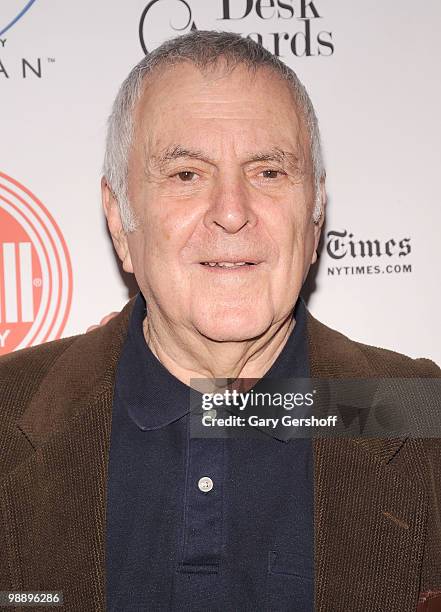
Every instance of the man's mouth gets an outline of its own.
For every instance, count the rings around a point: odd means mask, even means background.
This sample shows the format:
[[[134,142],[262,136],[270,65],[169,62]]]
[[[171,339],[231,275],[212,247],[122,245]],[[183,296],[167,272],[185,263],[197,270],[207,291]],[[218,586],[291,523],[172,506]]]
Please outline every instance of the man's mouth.
[[[210,261],[212,262],[199,262],[203,265],[211,267],[230,268],[235,268],[245,266],[250,266],[255,265],[255,262],[241,261],[243,262],[230,262],[226,261],[214,262]]]

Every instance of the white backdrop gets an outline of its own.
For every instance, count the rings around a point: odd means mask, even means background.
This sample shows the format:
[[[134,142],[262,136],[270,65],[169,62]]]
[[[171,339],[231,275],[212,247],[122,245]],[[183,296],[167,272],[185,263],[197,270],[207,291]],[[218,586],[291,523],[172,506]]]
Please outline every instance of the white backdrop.
[[[0,7],[0,80],[1,128],[0,185],[0,352],[7,352],[34,338],[33,342],[82,332],[110,310],[120,310],[129,295],[119,273],[101,213],[99,187],[107,115],[119,85],[132,66],[144,56],[138,28],[144,11],[143,42],[148,49],[190,28],[228,30],[261,38],[264,45],[295,69],[310,93],[320,122],[327,169],[328,208],[323,250],[308,307],[317,318],[357,340],[441,362],[438,316],[440,310],[439,253],[440,204],[439,191],[441,124],[437,116],[441,106],[440,57],[437,27],[441,19],[441,5],[438,0],[426,0],[423,10],[412,0],[390,0],[384,4],[335,0],[134,0],[128,3],[111,0],[53,2],[49,0],[2,0]],[[37,214],[47,231],[35,229],[40,241],[55,251],[44,259],[25,225]],[[47,334],[37,336],[37,317],[46,318]],[[43,311],[45,290],[47,299],[57,304],[57,312]],[[10,217],[13,197],[20,219]],[[28,246],[31,242],[33,257],[30,275]],[[42,204],[54,219],[45,216]]]

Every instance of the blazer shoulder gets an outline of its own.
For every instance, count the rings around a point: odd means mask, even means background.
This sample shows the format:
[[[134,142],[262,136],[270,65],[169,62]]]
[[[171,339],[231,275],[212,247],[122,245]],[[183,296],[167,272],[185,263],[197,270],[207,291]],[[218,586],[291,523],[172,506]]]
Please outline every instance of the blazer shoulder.
[[[399,376],[412,375],[424,378],[441,378],[441,369],[434,361],[428,358],[422,357],[413,358],[404,354],[388,349],[369,345],[358,342],[354,342],[358,347],[366,356],[374,368],[379,367],[382,372],[392,376]]]
[[[49,368],[52,364],[75,340],[78,336],[70,336],[70,337],[43,343],[37,346],[33,346],[9,353],[0,357],[0,389],[5,384],[24,377],[34,377],[37,372],[44,371]]]
[[[0,421],[7,417],[6,412],[10,405],[18,417],[26,405],[27,399],[32,397],[50,369],[67,349],[73,344],[78,336],[72,336],[67,338],[51,341],[40,345],[22,349],[0,357]]]
[[[338,370],[343,374],[362,376],[366,375],[382,377],[408,377],[441,378],[441,370],[437,364],[430,359],[422,357],[414,358],[392,350],[355,341],[344,334],[320,322],[308,311],[307,322],[309,337],[310,350],[314,360],[320,364],[322,370]]]
[[[117,353],[124,339],[133,300],[131,300],[117,316],[105,325],[87,333],[71,336],[14,352],[0,358],[0,422],[13,414],[19,418],[32,398],[43,389],[48,398],[54,398],[57,391],[60,401],[68,398],[73,387],[78,390],[94,384],[103,374],[115,352]]]

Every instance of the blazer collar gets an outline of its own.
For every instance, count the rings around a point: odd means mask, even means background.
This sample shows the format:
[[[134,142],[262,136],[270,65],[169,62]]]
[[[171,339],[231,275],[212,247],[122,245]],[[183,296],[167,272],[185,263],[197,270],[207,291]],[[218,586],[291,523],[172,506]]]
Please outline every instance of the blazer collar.
[[[117,316],[104,326],[75,338],[47,374],[33,398],[18,422],[18,427],[26,436],[34,448],[41,446],[53,435],[61,431],[79,413],[101,396],[107,394],[112,394],[117,364],[127,332],[129,318],[135,298],[132,298]]]
[[[118,315],[105,326],[76,338],[57,361],[45,378],[39,389],[18,422],[19,429],[24,433],[35,448],[45,443],[48,438],[62,429],[75,415],[96,398],[103,394],[113,392],[117,364],[127,332],[130,315],[136,298],[132,298]],[[366,378],[375,374],[361,351],[354,353],[353,343],[342,334],[331,329],[319,322],[307,310],[307,320],[308,346],[311,378]],[[385,463],[391,460],[406,440],[405,436],[387,439],[357,439],[353,441]]]
[[[362,379],[376,377],[381,378],[381,373],[376,371],[372,364],[368,362],[364,353],[356,347],[355,343],[342,334],[326,326],[313,317],[308,311],[307,325],[308,329],[308,341],[311,377],[321,379],[346,379],[357,378]],[[406,440],[407,436],[386,438],[354,438],[352,442],[367,451],[383,463],[388,463],[400,449]]]

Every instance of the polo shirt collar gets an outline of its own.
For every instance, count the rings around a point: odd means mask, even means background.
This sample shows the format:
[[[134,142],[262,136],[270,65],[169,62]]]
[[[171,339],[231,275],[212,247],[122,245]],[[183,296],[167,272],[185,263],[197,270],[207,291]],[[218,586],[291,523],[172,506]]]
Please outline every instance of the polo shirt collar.
[[[115,386],[115,396],[125,406],[132,421],[143,431],[159,429],[181,418],[190,411],[190,391],[195,392],[169,372],[157,358],[146,343],[143,331],[143,322],[147,312],[146,303],[140,292],[136,298],[129,322],[127,337],[118,364]],[[296,323],[284,347],[271,367],[262,378],[309,378],[306,329],[306,308],[303,299],[299,297],[293,312]]]

